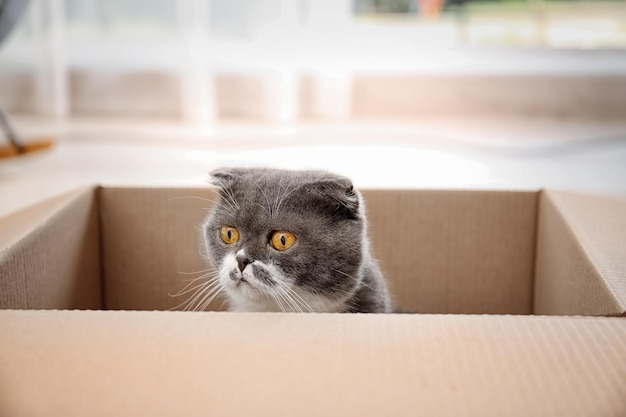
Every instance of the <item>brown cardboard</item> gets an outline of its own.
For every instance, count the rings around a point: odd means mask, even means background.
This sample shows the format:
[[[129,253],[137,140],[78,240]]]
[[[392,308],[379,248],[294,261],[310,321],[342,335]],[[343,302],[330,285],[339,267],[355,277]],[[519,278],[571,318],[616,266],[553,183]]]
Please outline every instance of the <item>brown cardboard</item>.
[[[374,252],[390,282],[396,303],[403,310],[415,312],[444,313],[521,314],[532,313],[533,272],[534,268],[537,192],[444,191],[432,190],[364,190]]]
[[[0,416],[198,416],[416,416],[623,416],[626,410],[626,320],[620,318],[430,315],[252,314],[221,313],[64,311],[11,311],[0,314],[0,328],[5,339],[0,344]]]
[[[404,311],[436,313],[622,315],[626,312],[625,264],[626,250],[625,202],[618,199],[550,191],[539,192],[408,190],[364,190],[374,253],[388,279],[398,307]],[[202,258],[199,226],[216,196],[210,188],[144,188],[98,187],[66,194],[0,220],[2,251],[0,255],[0,308],[91,308],[164,310],[174,308],[184,300],[170,297],[185,285],[185,280],[199,275],[207,266]],[[219,309],[222,304],[218,299],[209,309]]]
[[[572,316],[623,316],[626,312],[626,201],[618,199],[551,191],[532,192],[425,190],[364,190],[373,247],[400,309],[425,313],[480,313],[484,315],[412,314],[376,315],[232,313],[222,312],[104,311],[109,310],[167,310],[184,301],[169,296],[206,268],[199,249],[199,225],[216,196],[211,189],[97,187],[69,193],[0,220],[0,310],[0,319],[0,416],[322,415],[617,416],[626,415],[626,317],[567,317]],[[220,301],[209,306],[219,310]]]
[[[535,295],[535,313],[542,314],[620,315],[626,312],[626,201],[600,197],[550,191],[543,194],[541,201]]]
[[[71,308],[101,308],[101,282],[99,248],[99,233],[95,189],[83,189],[59,196],[9,216],[0,220],[0,304],[0,308],[58,309]]]
[[[107,309],[132,309],[165,310],[172,308],[183,302],[184,298],[173,298],[168,294],[175,294],[184,287],[185,280],[199,276],[208,266],[201,256],[200,233],[199,227],[217,195],[208,188],[187,189],[183,188],[155,188],[143,191],[133,188],[113,188],[103,188],[100,193],[101,205],[103,263],[105,278],[105,304]],[[221,302],[213,302],[212,308],[216,309]]]
[[[528,314],[532,312],[532,277],[534,265],[537,192],[484,192],[417,190],[364,190],[374,252],[389,280],[398,306],[405,311],[439,313],[489,313]],[[114,187],[101,190],[101,215],[103,227],[103,255],[106,287],[106,307],[112,309],[170,309],[185,300],[169,297],[183,287],[183,280],[195,275],[182,274],[207,269],[199,254],[199,234],[198,227],[216,195],[209,189],[151,189],[148,193],[132,188]],[[218,309],[223,302],[217,299],[209,309]],[[477,276],[481,278],[481,285],[472,285]]]

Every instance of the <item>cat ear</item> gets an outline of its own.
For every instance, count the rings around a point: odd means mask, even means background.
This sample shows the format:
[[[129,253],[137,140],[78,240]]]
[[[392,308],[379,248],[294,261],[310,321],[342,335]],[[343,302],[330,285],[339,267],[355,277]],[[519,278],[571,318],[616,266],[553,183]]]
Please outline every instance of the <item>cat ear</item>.
[[[360,217],[359,212],[359,197],[350,180],[344,177],[337,177],[318,181],[313,184],[316,191],[325,197],[326,202],[329,209],[338,214],[343,214],[352,219],[357,219]]]
[[[233,184],[241,175],[240,170],[232,168],[220,168],[210,172],[209,175],[210,176],[209,181],[212,184],[222,188],[227,188]]]

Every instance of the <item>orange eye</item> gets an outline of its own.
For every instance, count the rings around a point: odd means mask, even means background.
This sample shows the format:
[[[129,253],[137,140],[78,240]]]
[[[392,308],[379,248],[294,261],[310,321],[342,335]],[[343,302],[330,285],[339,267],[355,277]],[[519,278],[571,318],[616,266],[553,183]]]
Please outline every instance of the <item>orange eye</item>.
[[[293,233],[285,231],[277,231],[273,233],[271,238],[271,242],[274,248],[280,251],[283,251],[291,247],[296,241],[296,237]]]
[[[221,238],[224,242],[228,244],[232,244],[238,241],[240,237],[239,231],[234,227],[230,226],[222,226],[220,230],[220,234]]]

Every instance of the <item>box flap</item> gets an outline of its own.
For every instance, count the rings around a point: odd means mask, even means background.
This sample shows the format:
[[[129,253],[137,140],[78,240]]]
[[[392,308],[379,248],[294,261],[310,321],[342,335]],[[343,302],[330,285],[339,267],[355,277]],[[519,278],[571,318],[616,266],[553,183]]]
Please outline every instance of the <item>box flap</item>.
[[[0,416],[24,416],[192,416],[203,415],[228,416],[410,416],[418,415],[435,416],[626,416],[626,318],[495,316],[272,314],[95,311],[0,311],[0,378],[1,384]]]
[[[94,188],[82,188],[42,202],[0,219],[0,308],[97,308],[101,306],[100,285],[99,242],[97,208]]]
[[[535,314],[581,315],[622,315],[626,313],[626,200],[601,196],[585,195],[565,192],[547,191],[541,194],[535,292]]]
[[[66,206],[71,202],[79,195],[90,191],[92,187],[73,190],[40,202],[0,218],[0,251],[4,251],[42,225],[47,222],[60,210]]]
[[[364,190],[374,252],[389,282],[398,306],[405,311],[425,313],[462,313],[529,314],[532,310],[532,301],[538,192],[519,191],[401,190]]]

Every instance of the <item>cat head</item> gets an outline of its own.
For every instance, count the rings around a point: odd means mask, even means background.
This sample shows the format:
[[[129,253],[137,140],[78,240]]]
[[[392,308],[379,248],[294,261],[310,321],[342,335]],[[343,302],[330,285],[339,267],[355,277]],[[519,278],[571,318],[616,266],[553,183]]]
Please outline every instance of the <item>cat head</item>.
[[[238,169],[219,169],[211,173],[213,184],[217,186],[221,197],[204,224],[203,235],[209,259],[219,271],[219,281],[231,304],[231,309],[249,311],[338,311],[356,288],[364,253],[364,219],[361,198],[348,178],[322,171],[291,171],[267,169]]]

